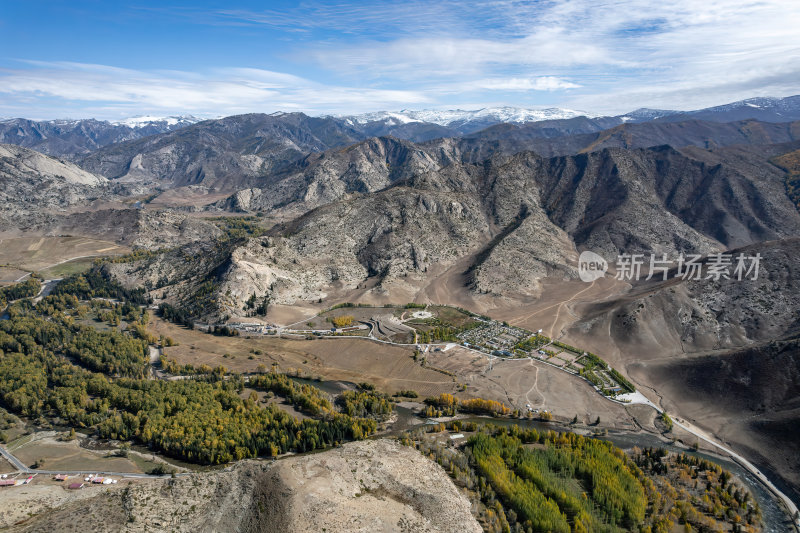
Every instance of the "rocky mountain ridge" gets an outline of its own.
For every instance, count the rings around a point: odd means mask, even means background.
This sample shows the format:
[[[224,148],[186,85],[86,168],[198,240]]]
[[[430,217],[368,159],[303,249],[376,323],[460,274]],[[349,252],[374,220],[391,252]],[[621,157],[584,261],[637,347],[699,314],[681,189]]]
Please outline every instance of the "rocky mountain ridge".
[[[526,152],[511,156],[496,155],[476,165],[453,160],[444,166],[425,152],[409,154],[405,143],[366,142],[354,148],[326,154],[295,181],[308,186],[301,200],[280,207],[288,212],[305,213],[291,221],[274,227],[267,236],[248,240],[214,263],[213,272],[191,274],[197,279],[214,279],[225,312],[235,313],[250,294],[269,295],[276,304],[327,298],[331,287],[353,288],[372,282],[378,291],[399,287],[411,290],[426,281],[429,269],[442,269],[463,263],[461,285],[476,293],[538,295],[541,281],[549,276],[574,278],[577,250],[590,249],[611,258],[623,253],[706,254],[766,240],[785,238],[800,233],[800,215],[784,192],[783,172],[752,154],[731,149],[707,150],[692,148],[681,151],[666,147],[633,150],[607,149],[587,154],[549,158]],[[143,265],[120,266],[117,273],[132,283],[153,284],[169,271],[170,260],[162,259]],[[347,172],[356,166],[361,176],[374,169],[375,184],[365,192],[352,189],[352,176]],[[391,152],[399,164],[394,182],[384,165]],[[179,269],[162,286],[184,282]],[[307,191],[337,191],[335,199]],[[262,197],[250,197],[251,204]]]
[[[67,161],[52,158],[35,151],[13,145],[0,144],[0,204],[3,208],[0,214],[0,224],[5,229],[23,222],[28,217],[47,210],[62,210],[77,204],[82,204],[111,194],[111,187],[105,178],[88,172]]]
[[[147,117],[145,121],[140,118],[115,122],[103,121],[94,119],[37,121],[19,118],[0,120],[0,143],[12,144],[32,149],[48,155],[66,157],[75,160],[93,151],[108,145],[175,130],[195,122],[194,117]]]

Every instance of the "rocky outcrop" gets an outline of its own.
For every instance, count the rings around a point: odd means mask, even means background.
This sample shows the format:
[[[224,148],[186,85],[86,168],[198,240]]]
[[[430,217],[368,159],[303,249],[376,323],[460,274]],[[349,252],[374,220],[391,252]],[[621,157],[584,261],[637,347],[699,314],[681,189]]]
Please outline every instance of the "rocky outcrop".
[[[470,512],[470,502],[455,487],[443,469],[411,448],[404,447],[394,441],[380,440],[345,444],[341,448],[324,453],[288,459],[280,462],[266,473],[266,480],[256,486],[258,512],[250,519],[251,527],[244,529],[251,532],[263,531],[263,525],[270,524],[274,531],[298,532],[319,531],[364,533],[398,531],[456,533],[481,532],[481,528]]]
[[[332,119],[309,117],[300,113],[270,115],[258,114],[241,115],[198,123],[175,131],[109,146],[96,151],[81,161],[82,167],[114,179],[139,182],[149,182],[168,187],[199,185],[225,190],[233,190],[250,187],[266,181],[266,177],[301,159],[309,153],[323,151],[332,147],[349,145],[363,138],[359,133]]]
[[[407,531],[430,533],[478,533],[482,530],[472,515],[469,501],[457,489],[441,467],[415,450],[388,440],[371,440],[346,444],[338,448],[315,454],[279,460],[275,463],[244,461],[223,470],[170,479],[123,481],[102,491],[91,489],[70,492],[68,497],[50,498],[42,492],[40,511],[21,523],[11,527],[9,531],[62,531],[63,525],[93,517],[91,530],[101,532],[129,531],[133,532],[158,531],[233,533],[279,532],[284,533],[305,533],[311,531],[346,532]],[[64,488],[53,486],[46,489],[62,492]]]
[[[11,145],[0,145],[0,210],[8,223],[25,224],[28,216],[36,216],[49,210],[56,211],[111,195],[106,178],[85,171],[71,163],[46,156],[32,150]]]

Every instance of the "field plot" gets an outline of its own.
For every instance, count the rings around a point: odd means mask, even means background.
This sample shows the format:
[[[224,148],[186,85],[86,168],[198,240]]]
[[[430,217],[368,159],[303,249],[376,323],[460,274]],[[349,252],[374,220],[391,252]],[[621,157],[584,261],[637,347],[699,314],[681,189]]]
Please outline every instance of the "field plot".
[[[527,358],[506,360],[496,358],[490,363],[490,357],[460,347],[454,347],[446,351],[442,350],[425,353],[429,365],[454,373],[459,382],[467,384],[463,397],[478,397],[499,401],[523,412],[528,404],[535,409],[552,411],[553,415],[567,420],[577,415],[580,423],[586,423],[600,417],[604,426],[611,426],[621,429],[636,430],[634,420],[623,405],[612,402],[600,396],[588,382],[550,366]]]
[[[64,262],[60,264],[44,269],[39,272],[44,279],[54,279],[63,278],[75,274],[82,273],[90,269],[94,261],[94,258],[79,258]]]
[[[153,317],[148,329],[155,334],[169,336],[180,345],[165,348],[165,356],[181,364],[223,366],[234,372],[256,372],[260,365],[270,369],[274,361],[282,372],[294,369],[306,374],[321,376],[328,380],[337,380],[355,382],[367,381],[373,383],[381,390],[391,393],[401,390],[414,389],[422,396],[431,396],[446,392],[455,392],[457,385],[452,377],[422,366],[413,360],[413,349],[409,347],[393,346],[363,339],[340,338],[311,340],[270,337],[218,337],[172,324]]]
[[[29,273],[23,270],[18,269],[13,267],[0,267],[0,285],[8,285],[12,284],[16,282]]]
[[[93,257],[125,254],[129,252],[129,248],[107,241],[81,237],[23,237],[15,238],[0,239],[0,264],[9,265],[25,271],[40,271],[80,258],[89,258]]]
[[[25,437],[18,442],[13,442],[9,444],[8,448],[19,460],[30,466],[39,461],[41,468],[48,470],[89,471],[96,470],[120,472],[142,472],[141,468],[132,460],[122,457],[107,457],[113,450],[89,450],[81,447],[78,439],[67,441],[60,440],[54,432],[41,432]]]

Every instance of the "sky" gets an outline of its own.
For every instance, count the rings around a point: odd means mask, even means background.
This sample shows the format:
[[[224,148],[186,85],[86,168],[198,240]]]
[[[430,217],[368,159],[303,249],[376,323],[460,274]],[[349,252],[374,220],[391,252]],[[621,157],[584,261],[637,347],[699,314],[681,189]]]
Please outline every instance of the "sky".
[[[561,107],[597,114],[619,114],[641,107],[685,110],[696,109],[758,96],[800,95],[800,4],[797,0],[628,0],[470,1],[466,0],[322,2],[170,1],[73,1],[0,0],[0,117],[117,119],[140,115],[193,115],[204,118],[251,112],[300,111],[315,115],[410,109],[477,109],[490,106]]]

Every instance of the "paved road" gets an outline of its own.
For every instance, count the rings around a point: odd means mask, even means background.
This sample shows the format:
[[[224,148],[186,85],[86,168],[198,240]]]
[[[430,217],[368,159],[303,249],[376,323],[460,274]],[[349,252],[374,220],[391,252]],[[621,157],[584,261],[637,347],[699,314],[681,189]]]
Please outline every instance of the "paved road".
[[[788,510],[790,516],[794,516],[798,509],[794,502],[785,494],[778,489],[758,468],[743,457],[715,440],[698,429],[685,422],[674,421],[675,424],[714,446],[728,455],[757,478],[780,500],[784,503]],[[595,388],[602,397],[616,403],[625,403],[603,395],[595,385],[582,376],[568,372],[562,367],[531,356],[530,360],[541,364],[545,364],[570,374],[585,381]],[[496,356],[462,345],[458,345],[462,348],[487,357],[492,361],[496,360],[515,361],[521,360],[518,358],[511,358],[500,356]],[[352,338],[360,338],[380,343],[392,345],[411,346],[407,344],[402,344],[371,337],[348,337]],[[656,409],[660,413],[664,411],[660,407],[639,393],[642,399],[631,403],[644,403]],[[441,344],[429,344],[429,346],[444,346]],[[800,531],[800,522],[796,526]],[[343,338],[341,337],[329,337],[333,338]]]
[[[0,454],[15,468],[25,473],[29,473],[30,469],[15,457],[2,446],[0,444]]]
[[[695,426],[686,421],[673,416],[673,424],[696,436],[698,438],[710,444],[726,454],[734,461],[752,474],[774,495],[784,504],[787,509],[790,516],[794,517],[798,511],[797,505],[785,494],[781,491],[753,464],[744,457],[719,442],[714,438]],[[647,404],[661,414],[665,411],[662,408],[637,391],[635,394],[639,396],[632,399],[631,403]],[[800,522],[796,522],[794,527],[800,530]]]

